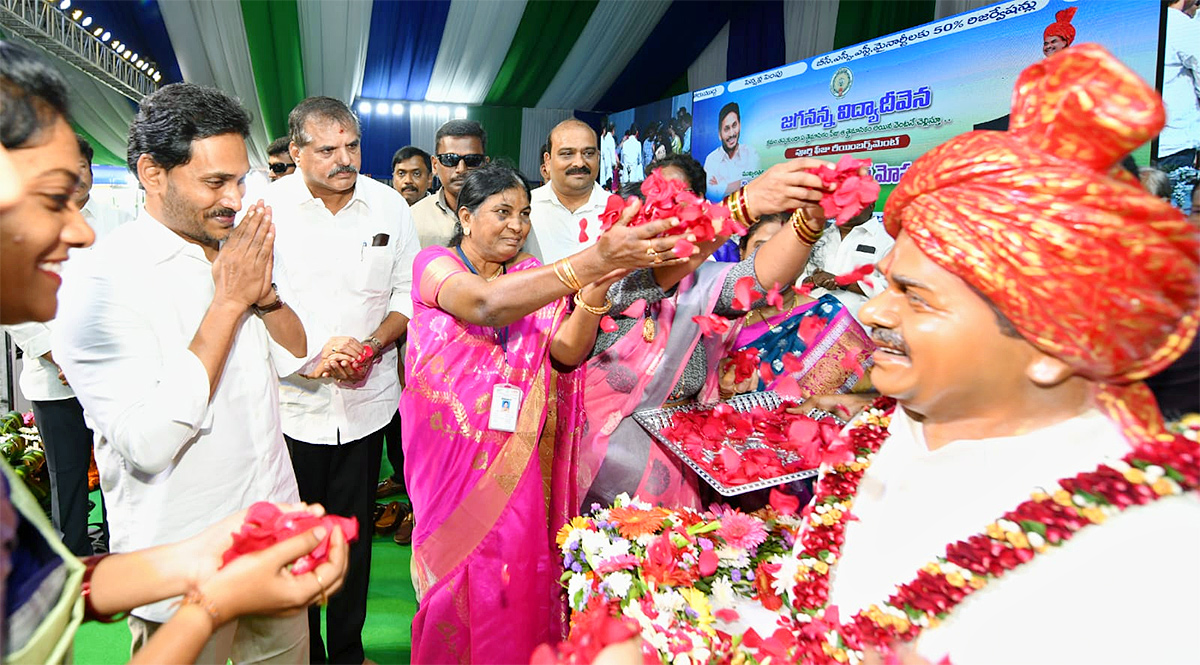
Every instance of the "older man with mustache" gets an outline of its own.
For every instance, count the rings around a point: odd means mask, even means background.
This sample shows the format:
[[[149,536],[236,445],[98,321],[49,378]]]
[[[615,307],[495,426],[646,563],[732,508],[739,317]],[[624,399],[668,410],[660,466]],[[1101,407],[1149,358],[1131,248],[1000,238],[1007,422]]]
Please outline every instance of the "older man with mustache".
[[[301,497],[323,502],[330,513],[356,517],[363,528],[370,527],[385,429],[397,411],[400,395],[397,343],[405,335],[411,312],[412,261],[420,248],[405,199],[391,187],[359,175],[361,138],[357,117],[342,102],[325,96],[303,100],[289,115],[290,151],[298,172],[271,185],[266,193],[278,222],[274,276],[308,325],[311,352],[302,370],[283,379],[280,391],[282,423]],[[309,612],[312,662],[362,663],[364,658],[361,631],[365,619],[370,557],[369,537],[351,545],[345,592],[329,601],[326,641],[321,641],[319,608]]]
[[[596,132],[584,122],[572,118],[559,123],[549,134],[543,159],[551,178],[549,182],[531,192],[531,230],[524,249],[547,265],[577,252],[593,243],[600,233],[599,214],[604,211],[609,193],[596,182],[601,157]]]

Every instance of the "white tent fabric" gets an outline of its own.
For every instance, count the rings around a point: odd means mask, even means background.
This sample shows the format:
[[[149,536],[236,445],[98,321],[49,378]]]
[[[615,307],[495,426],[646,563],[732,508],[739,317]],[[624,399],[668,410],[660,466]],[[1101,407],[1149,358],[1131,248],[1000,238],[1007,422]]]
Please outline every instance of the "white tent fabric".
[[[163,19],[177,57],[184,80],[198,84],[212,86],[238,97],[252,117],[249,145],[249,160],[254,167],[263,168],[266,163],[266,150],[270,141],[261,113],[240,5],[235,2],[214,3],[201,0],[174,0],[159,3]]]
[[[657,24],[670,5],[670,0],[600,0],[583,31],[538,103],[539,108],[593,108],[603,95],[611,86]]]
[[[995,0],[935,0],[935,13],[934,20],[940,20],[944,18],[976,9],[995,3]]]
[[[479,104],[484,100],[504,60],[524,12],[525,0],[495,0],[484,2],[469,0],[453,0],[450,6],[442,39],[432,73],[426,96],[428,101]]]
[[[410,143],[433,154],[436,150],[435,137],[437,130],[443,124],[450,119],[449,113],[438,114],[437,107],[432,104],[414,105],[410,111]],[[418,106],[422,109],[420,113],[415,110]]]
[[[839,0],[784,0],[784,11],[785,58],[787,63],[791,63],[833,50],[838,11]]]
[[[687,76],[689,88],[694,91],[727,81],[727,66],[730,31],[730,24],[726,23],[706,48],[689,67]]]
[[[373,2],[369,0],[349,0],[335,4],[302,0],[298,4],[302,61],[307,96],[330,96],[351,105],[361,88],[366,58],[368,41],[364,36],[369,34]]]
[[[524,108],[522,115],[522,127],[520,161],[519,168],[528,178],[540,180],[540,167],[542,155],[541,148],[552,128],[560,122],[573,116],[572,110],[556,109]]]

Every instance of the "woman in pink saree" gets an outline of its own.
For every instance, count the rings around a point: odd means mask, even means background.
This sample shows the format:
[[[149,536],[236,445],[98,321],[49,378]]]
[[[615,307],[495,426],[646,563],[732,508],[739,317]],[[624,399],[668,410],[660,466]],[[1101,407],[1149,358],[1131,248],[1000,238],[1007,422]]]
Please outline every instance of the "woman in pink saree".
[[[422,604],[413,622],[412,660],[420,663],[527,662],[536,644],[549,640],[559,612],[558,593],[537,444],[546,417],[551,361],[570,367],[583,361],[592,347],[607,287],[624,272],[610,271],[642,267],[673,247],[673,240],[656,238],[671,222],[628,228],[635,206],[591,247],[550,267],[519,251],[529,231],[529,189],[517,170],[493,163],[469,173],[459,196],[459,232],[449,248],[427,247],[414,261],[414,316],[409,326],[405,389],[401,402],[406,482],[414,509],[413,578]],[[568,314],[568,297],[581,283],[590,285],[577,293],[575,312]]]

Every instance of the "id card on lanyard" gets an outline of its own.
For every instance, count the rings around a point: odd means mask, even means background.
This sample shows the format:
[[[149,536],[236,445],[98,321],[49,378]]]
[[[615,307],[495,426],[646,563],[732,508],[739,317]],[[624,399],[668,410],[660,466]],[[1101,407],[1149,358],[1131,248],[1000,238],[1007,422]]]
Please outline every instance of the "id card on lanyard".
[[[503,383],[493,387],[488,429],[507,432],[515,432],[523,394],[520,388],[511,384]]]

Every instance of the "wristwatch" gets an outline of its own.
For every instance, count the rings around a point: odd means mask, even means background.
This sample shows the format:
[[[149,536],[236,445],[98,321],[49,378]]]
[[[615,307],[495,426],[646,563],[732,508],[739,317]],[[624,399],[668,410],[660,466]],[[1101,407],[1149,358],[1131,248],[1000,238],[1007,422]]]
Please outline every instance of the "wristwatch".
[[[373,352],[372,356],[377,357],[379,356],[383,346],[379,339],[373,336],[369,336],[362,341],[362,345],[372,347]]]
[[[255,303],[251,308],[256,315],[261,316],[281,309],[285,304],[279,295],[275,284],[271,283],[271,288],[275,295],[275,300],[271,303],[261,307]]]

